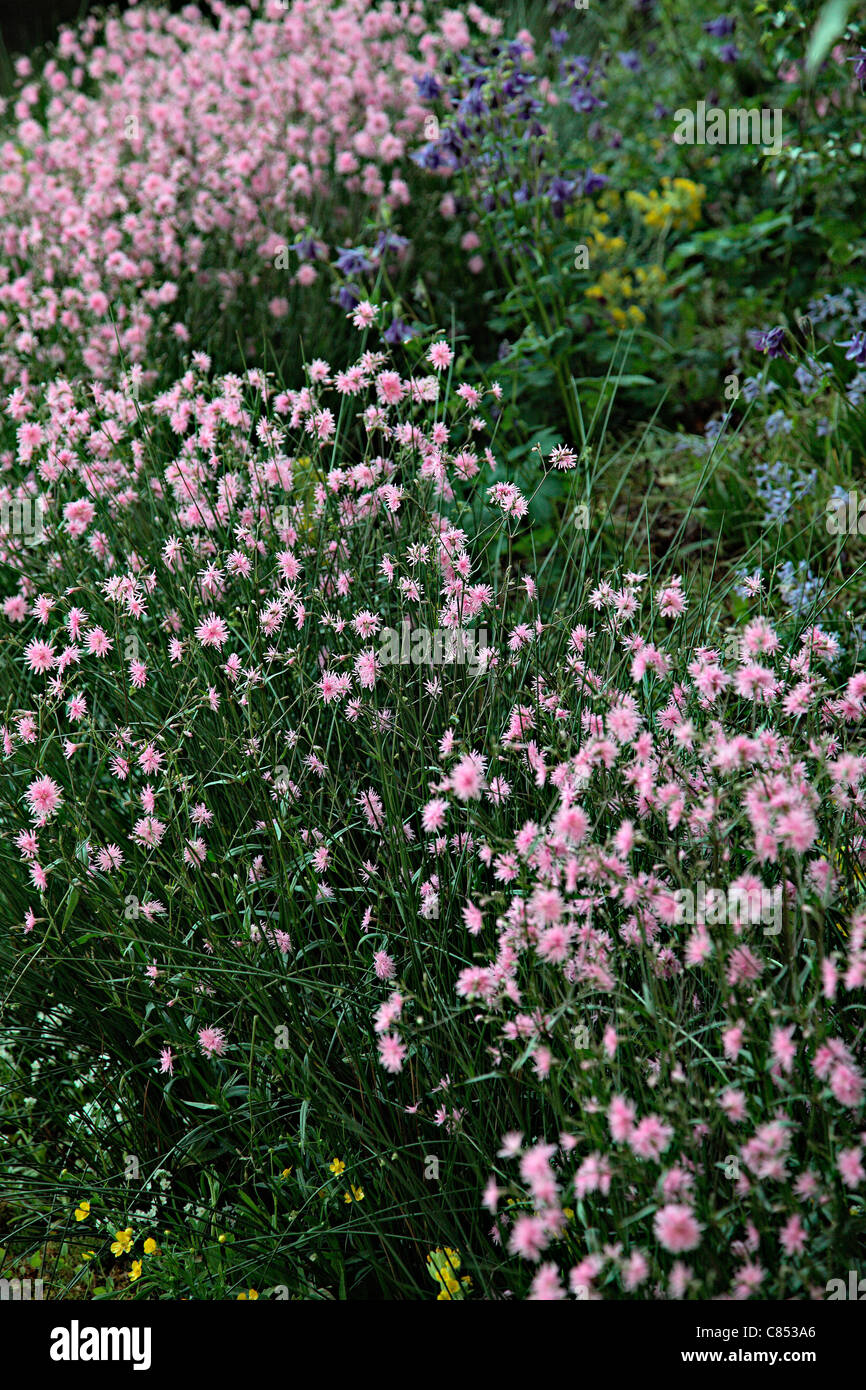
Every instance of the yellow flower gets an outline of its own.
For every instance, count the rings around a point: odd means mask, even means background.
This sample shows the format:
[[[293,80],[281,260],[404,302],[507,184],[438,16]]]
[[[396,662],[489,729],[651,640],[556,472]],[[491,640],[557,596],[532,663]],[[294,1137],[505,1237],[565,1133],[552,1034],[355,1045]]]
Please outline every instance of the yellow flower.
[[[290,1175],[292,1171],[292,1167],[291,1166],[282,1170],[281,1177],[286,1180]]]
[[[247,1293],[239,1293],[237,1301],[253,1301],[258,1299],[259,1295],[256,1290],[251,1288]]]
[[[364,1199],[364,1192],[362,1187],[357,1187],[353,1184],[350,1184],[351,1192],[344,1192],[344,1202],[350,1204],[353,1200],[358,1202]]]
[[[334,1158],[329,1165],[329,1169],[334,1175],[339,1175],[344,1171],[346,1166],[345,1162],[338,1158]]]
[[[158,1248],[155,1239],[151,1238],[147,1238],[144,1243],[143,1249],[145,1254],[148,1255],[154,1253]]]
[[[78,1222],[86,1220],[90,1213],[91,1205],[89,1201],[84,1200],[80,1202],[74,1213],[75,1219]]]
[[[88,1251],[82,1253],[82,1258],[85,1262],[95,1258],[95,1251]]]
[[[142,1260],[135,1260],[132,1264],[130,1272],[130,1279],[133,1281],[137,1280],[140,1276],[142,1271]]]
[[[125,1231],[115,1231],[115,1239],[110,1248],[112,1253],[117,1256],[128,1253],[131,1247],[133,1240],[133,1235],[132,1228],[127,1228]]]
[[[218,1238],[218,1243],[222,1244],[226,1243],[227,1237],[225,1234],[220,1234]]]
[[[437,1301],[463,1300],[463,1287],[469,1288],[471,1282],[469,1275],[457,1280],[455,1272],[460,1267],[461,1259],[459,1252],[449,1247],[438,1247],[427,1258],[427,1268],[432,1277],[441,1287],[437,1297]]]

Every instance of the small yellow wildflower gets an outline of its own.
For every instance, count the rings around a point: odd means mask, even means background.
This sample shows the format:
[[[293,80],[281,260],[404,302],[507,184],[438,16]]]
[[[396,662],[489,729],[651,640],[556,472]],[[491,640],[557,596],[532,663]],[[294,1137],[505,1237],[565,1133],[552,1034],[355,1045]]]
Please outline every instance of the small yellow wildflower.
[[[247,1293],[239,1293],[237,1301],[251,1301],[259,1299],[259,1294],[256,1290],[251,1288]]]
[[[292,1171],[292,1167],[291,1166],[282,1170],[281,1177],[286,1180],[290,1175]]]
[[[110,1248],[112,1253],[117,1256],[128,1253],[131,1247],[133,1240],[133,1233],[132,1228],[127,1228],[125,1231],[115,1231],[115,1239]]]
[[[148,1255],[154,1253],[158,1248],[155,1239],[151,1238],[147,1238],[144,1243],[143,1249],[145,1254]]]
[[[439,1247],[427,1257],[427,1268],[433,1278],[440,1286],[440,1291],[437,1296],[437,1301],[458,1301],[464,1298],[464,1289],[470,1288],[471,1280],[468,1275],[458,1280],[454,1271],[460,1268],[461,1260],[459,1252],[449,1247],[443,1249]]]
[[[340,1175],[345,1169],[346,1165],[344,1161],[338,1158],[333,1158],[329,1166],[329,1170],[336,1175]]]
[[[142,1260],[135,1260],[132,1264],[130,1272],[130,1280],[133,1281],[137,1280],[140,1276],[142,1271]]]
[[[362,1187],[350,1184],[351,1192],[344,1192],[344,1202],[350,1204],[353,1200],[358,1202],[364,1199],[364,1192]]]
[[[84,1200],[80,1202],[74,1213],[75,1219],[78,1222],[86,1220],[90,1213],[91,1205],[89,1201]]]

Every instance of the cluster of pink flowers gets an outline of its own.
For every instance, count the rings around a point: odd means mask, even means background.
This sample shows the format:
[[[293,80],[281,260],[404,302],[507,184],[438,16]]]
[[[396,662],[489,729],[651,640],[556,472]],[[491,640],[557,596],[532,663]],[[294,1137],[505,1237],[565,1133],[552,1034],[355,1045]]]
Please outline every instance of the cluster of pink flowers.
[[[22,675],[20,705],[5,716],[0,800],[30,899],[17,940],[31,950],[72,889],[99,914],[134,898],[140,933],[160,934],[141,969],[153,1002],[146,1027],[162,1075],[234,1055],[236,1003],[189,964],[228,947],[262,969],[292,958],[300,942],[283,929],[285,855],[295,864],[294,916],[310,950],[341,905],[360,921],[359,971],[371,1022],[370,1071],[414,1122],[456,1137],[475,1123],[484,1093],[441,1071],[418,1025],[426,940],[462,922],[453,1010],[486,1050],[489,1074],[510,1070],[539,1108],[539,1131],[507,1138],[484,1197],[503,1258],[531,1265],[531,1298],[645,1295],[796,1296],[813,1292],[834,1220],[863,1182],[863,1057],[845,1010],[866,982],[866,920],[840,862],[860,862],[864,819],[864,673],[842,674],[838,640],[816,625],[798,634],[758,605],[732,644],[690,634],[691,597],[685,577],[612,574],[586,593],[585,611],[544,624],[536,574],[493,575],[474,552],[519,525],[527,498],[500,477],[489,426],[500,392],[444,382],[448,351],[411,344],[406,368],[371,350],[344,370],[316,358],[297,389],[281,390],[261,371],[212,378],[209,358],[197,352],[183,377],[148,402],[131,391],[22,383],[6,401],[21,438],[20,486],[42,489],[46,545],[7,552],[21,579],[2,607]],[[384,638],[404,626],[467,633],[487,622],[492,634],[475,664],[430,664],[409,687]],[[232,863],[238,909],[225,925],[201,923],[181,962],[160,924],[211,873],[214,859]],[[678,895],[702,881],[780,899],[780,928],[746,914],[681,918]],[[428,786],[399,786],[390,765],[394,748],[423,767]],[[554,1113],[558,1139],[546,1137],[541,1117]],[[95,776],[100,797],[79,794]],[[516,1178],[501,1166],[520,1155]]]
[[[463,749],[449,736],[441,742],[442,770],[421,820],[442,881],[470,885],[462,916],[477,960],[459,973],[455,989],[488,1039],[489,1066],[516,1070],[561,1112],[558,1144],[507,1135],[500,1158],[522,1153],[519,1183],[492,1176],[483,1201],[496,1216],[493,1239],[536,1266],[531,1298],[599,1297],[651,1287],[653,1297],[823,1296],[821,1253],[848,1191],[863,1186],[863,1056],[841,1037],[846,999],[854,1003],[863,987],[866,922],[839,851],[862,861],[866,762],[859,752],[866,709],[863,673],[833,681],[839,642],[817,626],[805,631],[792,651],[763,614],[743,625],[731,660],[719,648],[685,643],[677,628],[688,607],[683,580],[674,576],[652,600],[642,573],[630,573],[588,594],[589,620],[573,628],[559,660],[544,655],[564,648],[555,627],[534,638],[539,647],[505,727],[492,729],[490,748]],[[682,922],[676,895],[714,874],[717,882],[767,900],[779,889],[780,921],[739,914]],[[699,1247],[704,1237],[740,1257],[726,1285],[676,1258]],[[513,787],[517,804],[539,809],[504,836],[494,784]],[[463,878],[444,866],[469,852],[479,866]],[[556,1249],[576,1262],[564,1271],[547,1257]],[[628,1076],[642,1100],[619,1093],[620,1076]]]
[[[284,284],[310,285],[340,237],[350,237],[383,204],[395,212],[410,202],[409,157],[421,139],[425,112],[416,84],[445,47],[457,51],[471,41],[467,20],[459,10],[446,8],[430,26],[421,0],[340,0],[253,1],[240,9],[214,1],[214,20],[191,7],[174,16],[159,8],[132,6],[122,15],[62,30],[55,52],[37,79],[27,58],[18,59],[13,126],[0,151],[0,379],[8,388],[36,370],[46,379],[65,368],[106,380],[119,378],[122,363],[153,365],[156,330],[170,331],[184,343],[190,335],[183,321],[173,321],[179,293],[190,282],[223,308],[244,284],[267,298],[272,315],[285,316],[289,302],[273,272],[279,265]],[[312,222],[327,207],[325,238]]]
[[[232,940],[254,954],[292,954],[290,935],[257,920],[277,913],[280,892],[267,856],[272,816],[298,819],[314,907],[335,901],[330,874],[353,872],[337,850],[346,815],[345,784],[371,841],[360,872],[377,885],[390,861],[392,826],[360,752],[353,763],[318,734],[319,711],[330,711],[354,741],[394,733],[398,713],[380,698],[384,660],[377,646],[384,616],[395,624],[405,615],[457,634],[481,620],[494,591],[475,577],[464,531],[447,519],[446,506],[477,472],[496,468],[493,452],[476,444],[486,427],[480,392],[460,383],[446,403],[440,374],[454,354],[440,338],[417,354],[417,374],[400,375],[382,352],[366,351],[344,372],[317,358],[307,369],[307,385],[281,392],[258,370],[211,379],[209,357],[196,352],[184,377],[151,400],[135,398],[131,381],[118,391],[57,380],[44,393],[36,382],[23,383],[7,398],[6,413],[20,431],[29,425],[27,458],[16,469],[20,491],[40,489],[45,505],[45,545],[31,548],[8,537],[3,557],[19,572],[18,590],[3,600],[3,614],[18,643],[22,702],[3,726],[4,799],[15,821],[14,839],[33,899],[22,921],[24,946],[71,881],[103,903],[133,894],[139,921],[151,924],[166,913],[166,891],[174,876],[205,875],[212,847],[232,835],[232,820],[219,817],[191,752],[197,729],[246,727],[251,709],[268,711],[257,736],[237,736],[227,781],[257,781],[260,808],[246,831],[244,855],[238,859],[251,909],[247,940]],[[395,991],[377,1018],[378,1055],[387,1071],[400,1072],[406,1053],[398,1035],[401,995]],[[334,422],[345,404],[353,414],[362,454],[354,464],[333,460]],[[102,770],[105,800],[98,811],[81,811],[78,772],[94,757]],[[200,1053],[219,1058],[230,1040],[212,1020],[212,989],[195,987],[209,999],[209,1017],[197,1032]],[[147,974],[167,1008],[180,998],[169,962],[158,960]],[[56,853],[69,818],[76,820],[80,857],[66,866]],[[432,874],[420,886],[420,916],[437,917],[439,882]],[[128,539],[149,516],[157,517],[155,549],[134,549]],[[375,979],[389,981],[396,972],[384,938],[375,955]],[[424,682],[435,702],[456,669],[451,667]],[[423,535],[405,526],[407,502],[427,516]],[[160,471],[152,468],[153,451],[168,441]],[[172,1072],[184,1054],[176,1036],[170,1054]],[[418,835],[408,820],[398,831],[408,844]],[[173,690],[182,702],[183,720],[172,717]],[[110,804],[111,837],[102,828]],[[214,950],[206,934],[199,949]]]

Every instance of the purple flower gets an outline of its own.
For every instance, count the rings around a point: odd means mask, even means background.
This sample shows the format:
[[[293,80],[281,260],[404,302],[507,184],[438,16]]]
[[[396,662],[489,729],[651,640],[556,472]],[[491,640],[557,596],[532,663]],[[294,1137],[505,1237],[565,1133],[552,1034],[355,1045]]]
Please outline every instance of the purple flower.
[[[642,64],[639,56],[635,51],[618,52],[619,61],[626,70],[636,73],[642,72]]]
[[[363,248],[339,248],[339,254],[335,263],[337,269],[346,274],[351,275],[359,274],[372,269],[372,264]]]
[[[589,87],[583,86],[574,88],[569,95],[569,103],[575,111],[587,113],[598,107],[607,105],[593,93]]]
[[[785,331],[780,325],[766,330],[749,330],[747,335],[753,347],[760,351],[766,352],[771,359],[781,357],[789,359],[789,355],[783,346]]]
[[[718,56],[722,62],[729,63],[734,63],[740,60],[741,54],[735,44],[730,43],[724,45],[720,48]]]
[[[298,257],[302,262],[318,259],[319,247],[316,241],[311,238],[303,238],[295,244],[294,249]]]
[[[582,181],[582,194],[589,195],[598,191],[606,185],[609,181],[608,177],[602,174],[596,172],[591,169],[587,169]]]
[[[381,257],[386,251],[395,251],[403,249],[409,245],[407,238],[389,230],[379,231],[375,248],[376,257]]]
[[[853,360],[858,367],[866,367],[866,332],[860,332],[854,334],[850,340],[836,345],[847,348],[845,356],[847,360]]]
[[[455,161],[453,155],[445,153],[440,146],[434,143],[427,143],[419,149],[412,152],[411,158],[419,167],[433,171],[450,164],[452,168]]]
[[[722,16],[714,20],[703,23],[702,27],[705,32],[717,38],[726,37],[732,34],[736,26],[736,19],[726,16]]]
[[[547,191],[551,201],[552,210],[555,217],[560,218],[564,215],[566,205],[575,197],[577,190],[577,185],[575,181],[562,178],[558,176],[552,180]]]
[[[392,345],[396,345],[410,340],[415,334],[401,318],[395,317],[383,334],[385,341]]]
[[[354,286],[347,284],[343,284],[340,288],[337,294],[337,301],[341,308],[347,311],[352,310],[357,304],[361,302],[361,296]]]
[[[420,97],[424,100],[433,100],[440,94],[441,88],[435,76],[431,73],[426,73],[414,79]]]
[[[552,29],[550,37],[552,45],[555,51],[560,51],[567,41],[569,36],[568,31],[564,29]]]
[[[861,80],[866,79],[866,49],[861,48],[860,53],[846,60],[855,63],[854,75],[856,79]]]
[[[478,86],[473,86],[459,104],[458,109],[462,115],[480,116],[488,111],[488,107],[482,96],[479,82]]]

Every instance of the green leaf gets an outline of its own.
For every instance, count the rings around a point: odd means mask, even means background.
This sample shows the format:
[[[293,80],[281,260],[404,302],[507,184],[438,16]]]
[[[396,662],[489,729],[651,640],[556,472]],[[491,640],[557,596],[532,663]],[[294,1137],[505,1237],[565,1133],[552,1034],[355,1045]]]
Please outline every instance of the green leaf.
[[[844,32],[850,12],[853,8],[853,0],[828,0],[819,17],[808,46],[806,57],[806,69],[809,76],[813,75],[824,59],[836,40]]]
[[[64,914],[61,925],[61,930],[65,929],[69,922],[77,904],[81,893],[77,887],[72,887],[69,893],[67,905]]]

